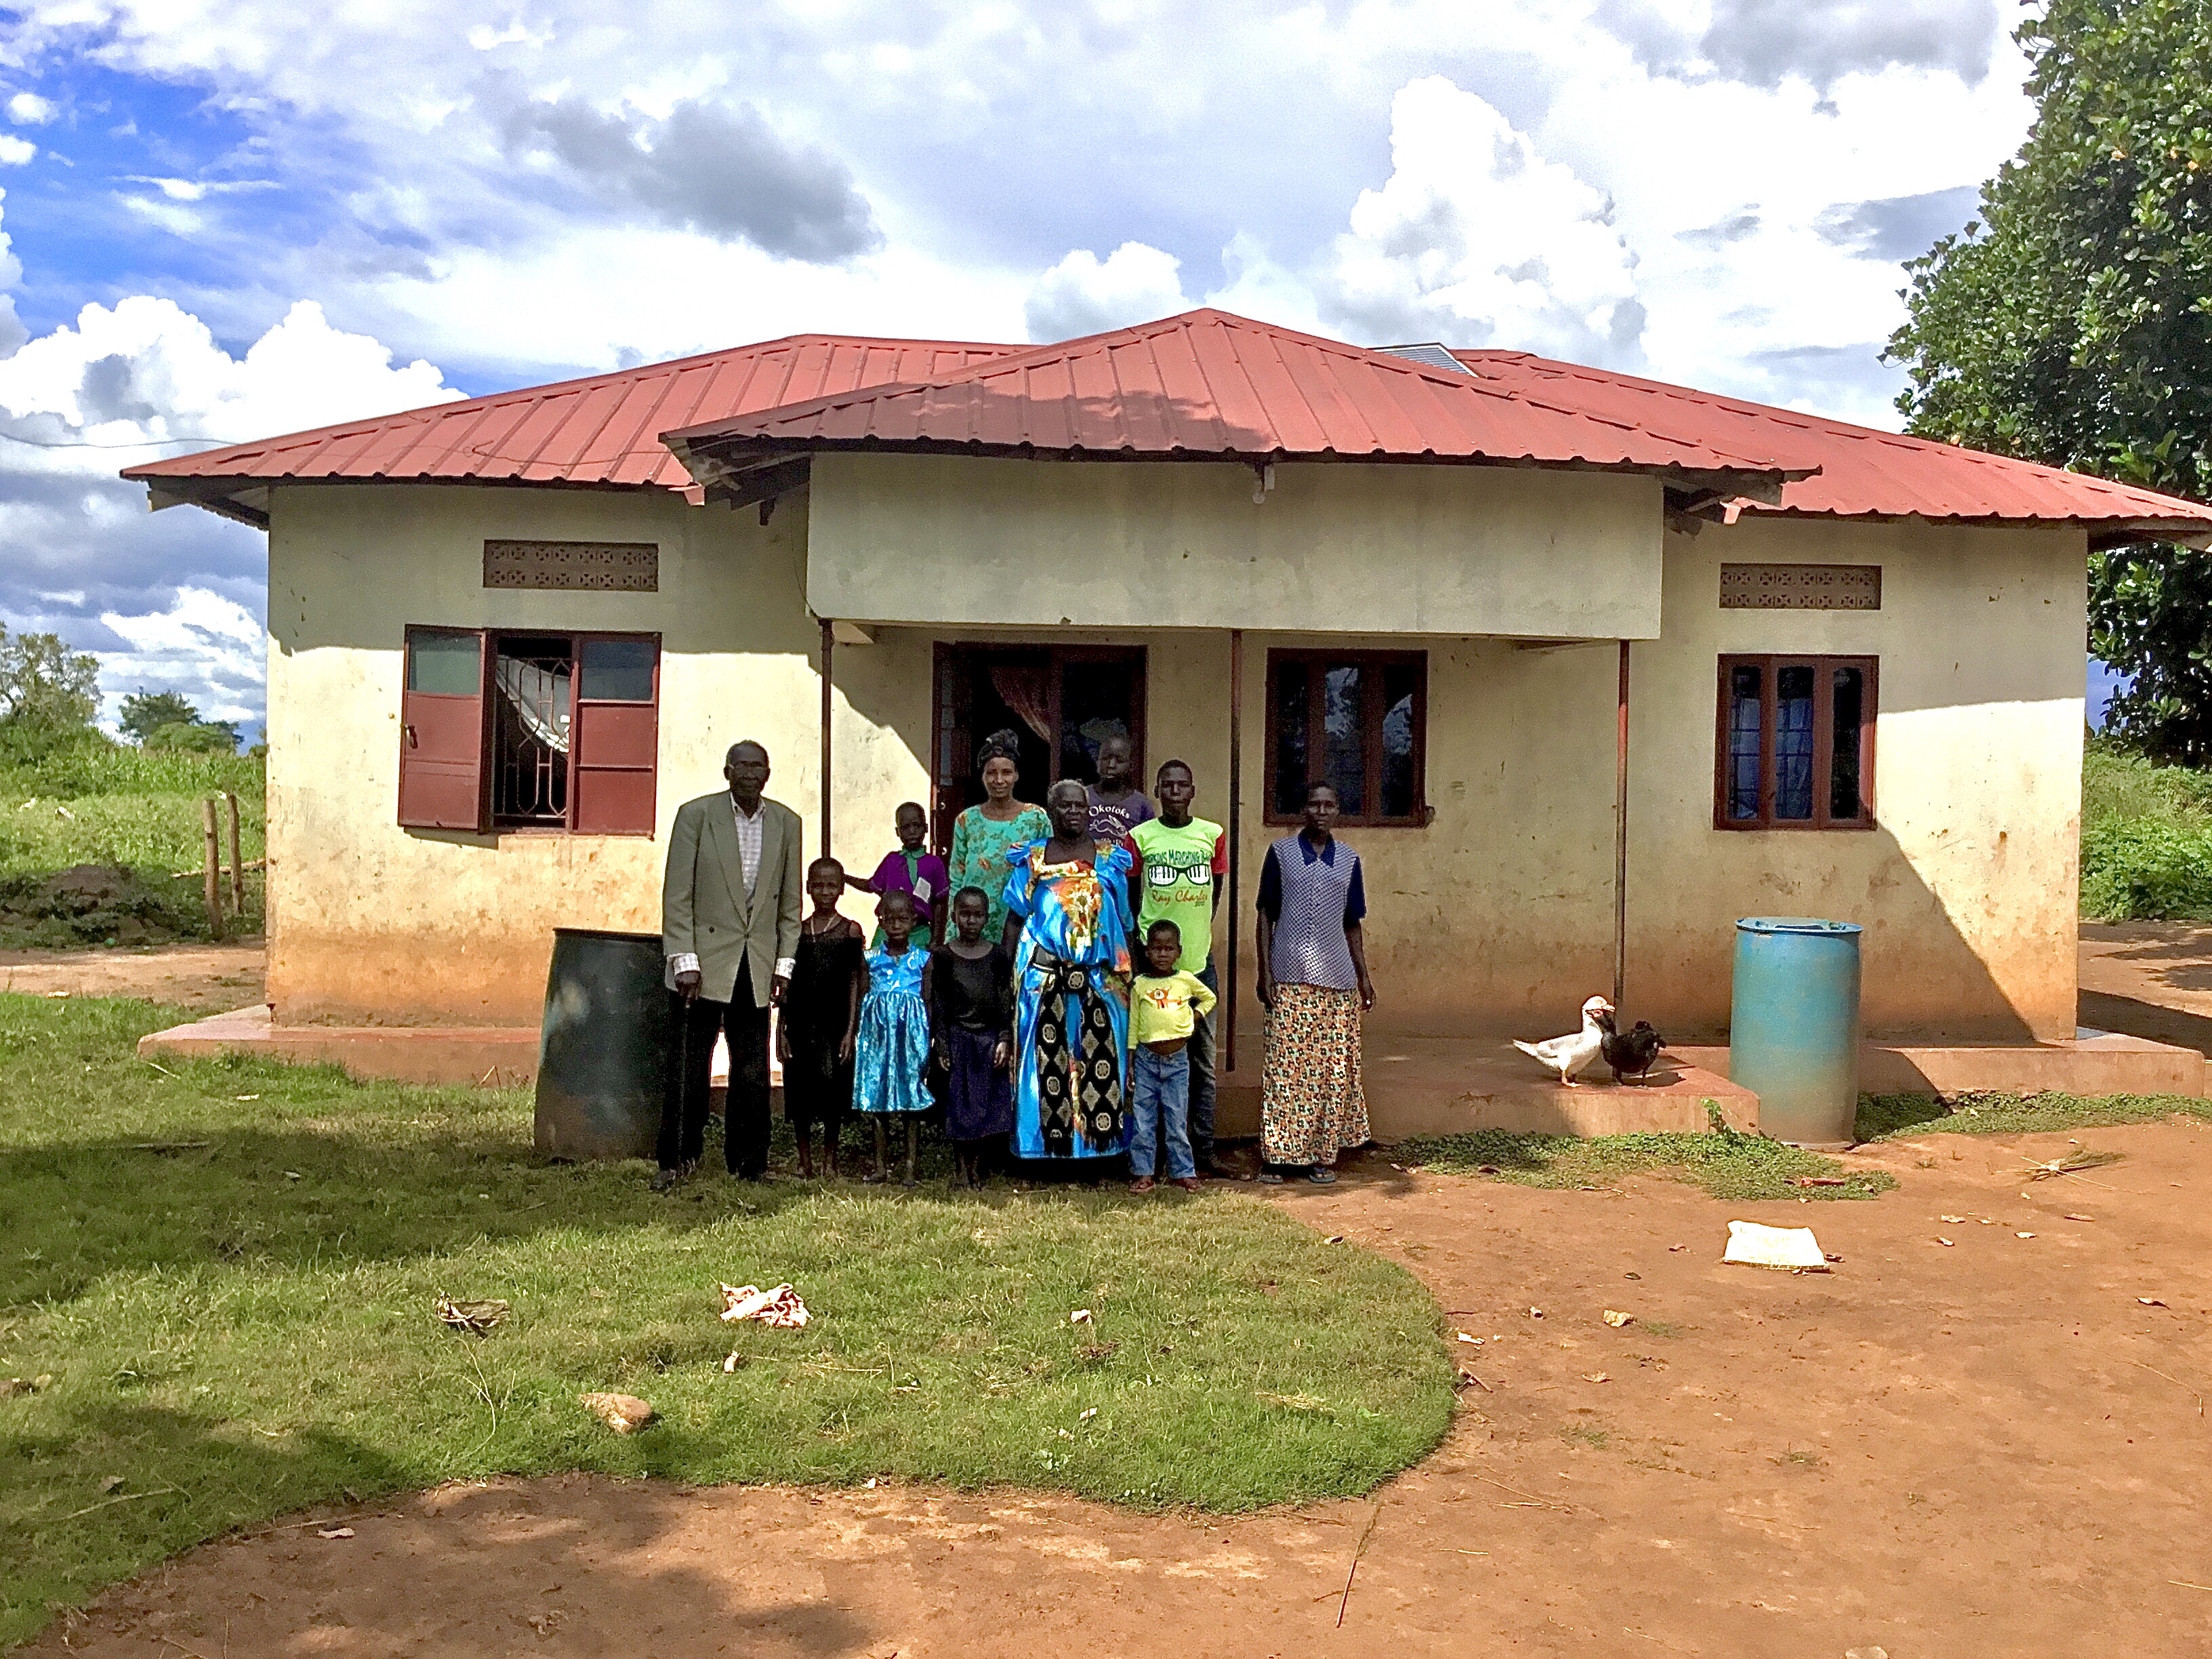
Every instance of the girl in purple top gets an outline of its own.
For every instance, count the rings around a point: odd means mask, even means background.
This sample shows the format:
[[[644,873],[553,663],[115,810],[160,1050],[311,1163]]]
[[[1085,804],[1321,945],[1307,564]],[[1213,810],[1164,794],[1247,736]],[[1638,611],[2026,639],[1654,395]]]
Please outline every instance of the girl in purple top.
[[[924,807],[915,802],[902,804],[895,813],[895,830],[901,846],[884,857],[872,876],[866,879],[848,876],[848,885],[880,896],[895,890],[912,895],[915,914],[915,945],[927,951],[933,937],[932,923],[936,909],[946,903],[949,877],[945,860],[925,849],[928,824]],[[879,945],[883,940],[879,927],[873,943]]]

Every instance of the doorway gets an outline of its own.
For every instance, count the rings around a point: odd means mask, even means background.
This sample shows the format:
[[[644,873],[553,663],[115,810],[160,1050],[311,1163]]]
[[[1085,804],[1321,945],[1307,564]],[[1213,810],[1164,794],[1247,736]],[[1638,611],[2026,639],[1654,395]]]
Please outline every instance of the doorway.
[[[1012,730],[1021,746],[1017,798],[1039,804],[1050,784],[1064,778],[1094,783],[1098,745],[1108,735],[1126,735],[1133,744],[1134,776],[1145,777],[1144,733],[1146,655],[1144,647],[1016,646],[945,643],[936,647],[933,738],[933,837],[940,852],[949,848],[957,812],[984,799],[975,757],[985,738],[1000,730]]]

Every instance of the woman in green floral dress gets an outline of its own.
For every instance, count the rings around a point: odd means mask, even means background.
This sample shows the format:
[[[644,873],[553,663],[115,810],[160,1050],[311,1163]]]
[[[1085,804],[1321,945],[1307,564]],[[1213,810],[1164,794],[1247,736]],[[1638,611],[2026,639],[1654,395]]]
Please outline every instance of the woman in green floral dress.
[[[1012,866],[1006,854],[1012,848],[1044,839],[1051,834],[1050,821],[1041,807],[1015,799],[1014,792],[1018,781],[1019,738],[1011,730],[994,732],[984,740],[981,751],[981,776],[988,799],[957,816],[950,853],[948,902],[967,886],[977,887],[986,896],[989,908],[983,937],[994,944],[1001,939],[1006,917],[1005,892]]]

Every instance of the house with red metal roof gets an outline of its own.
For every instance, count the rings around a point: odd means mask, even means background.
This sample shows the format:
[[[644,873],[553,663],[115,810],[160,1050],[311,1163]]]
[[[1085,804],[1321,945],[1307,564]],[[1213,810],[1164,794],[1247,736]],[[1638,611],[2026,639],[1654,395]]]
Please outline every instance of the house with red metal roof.
[[[155,507],[191,503],[269,532],[270,989],[276,1031],[409,1030],[479,1056],[535,1033],[555,927],[655,930],[663,837],[680,802],[719,787],[722,752],[742,737],[769,748],[774,793],[853,869],[872,868],[902,800],[927,802],[940,839],[980,791],[972,761],[985,733],[1019,734],[1024,798],[1091,771],[1103,737],[1127,734],[1144,775],[1171,757],[1194,767],[1200,814],[1231,826],[1233,890],[1215,942],[1244,1044],[1257,1042],[1248,907],[1264,847],[1293,824],[1310,781],[1334,782],[1367,872],[1378,1128],[1457,1123],[1441,1106],[1389,1107],[1389,1065],[1568,1029],[1584,995],[1619,988],[1624,1010],[1685,1042],[1725,1033],[1735,918],[1814,914],[1863,926],[1863,1020],[1889,1054],[2072,1052],[2086,555],[2122,540],[2212,541],[2212,508],[2112,482],[1514,352],[1358,347],[1208,310],[1044,347],[802,336],[135,466]]]

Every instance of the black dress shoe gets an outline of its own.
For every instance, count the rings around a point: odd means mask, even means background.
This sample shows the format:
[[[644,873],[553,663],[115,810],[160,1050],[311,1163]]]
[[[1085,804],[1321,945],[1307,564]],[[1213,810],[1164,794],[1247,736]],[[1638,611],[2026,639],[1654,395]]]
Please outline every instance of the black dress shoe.
[[[649,1184],[649,1190],[654,1193],[663,1193],[672,1190],[684,1180],[694,1166],[689,1164],[658,1170]]]

